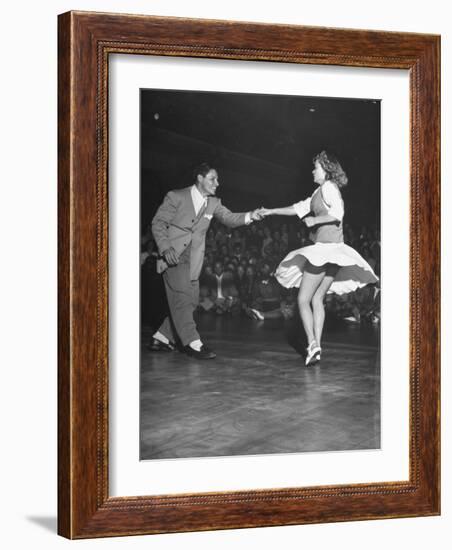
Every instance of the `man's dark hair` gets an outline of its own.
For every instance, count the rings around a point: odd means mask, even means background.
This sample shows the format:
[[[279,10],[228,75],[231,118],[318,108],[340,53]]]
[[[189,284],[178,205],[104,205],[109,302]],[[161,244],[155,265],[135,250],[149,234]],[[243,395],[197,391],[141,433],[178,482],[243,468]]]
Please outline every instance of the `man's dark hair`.
[[[197,176],[201,174],[204,178],[207,175],[210,170],[214,169],[211,165],[205,162],[195,167],[193,171],[193,176],[194,180],[197,180]]]

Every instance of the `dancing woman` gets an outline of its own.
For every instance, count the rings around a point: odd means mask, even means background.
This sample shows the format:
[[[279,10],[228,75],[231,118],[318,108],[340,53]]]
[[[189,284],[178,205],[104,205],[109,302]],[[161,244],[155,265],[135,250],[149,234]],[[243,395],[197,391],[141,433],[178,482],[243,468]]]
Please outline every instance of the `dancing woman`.
[[[370,266],[357,251],[344,243],[342,223],[344,212],[344,205],[340,190],[348,181],[346,174],[335,157],[323,151],[313,159],[314,165],[313,178],[318,187],[310,197],[291,206],[280,208],[261,210],[262,215],[298,215],[311,230],[310,239],[314,244],[291,251],[278,266],[275,275],[280,284],[286,288],[299,287],[298,302],[300,313],[308,344],[305,365],[309,366],[318,362],[321,356],[321,340],[325,317],[324,300],[326,293],[344,294],[379,280]]]

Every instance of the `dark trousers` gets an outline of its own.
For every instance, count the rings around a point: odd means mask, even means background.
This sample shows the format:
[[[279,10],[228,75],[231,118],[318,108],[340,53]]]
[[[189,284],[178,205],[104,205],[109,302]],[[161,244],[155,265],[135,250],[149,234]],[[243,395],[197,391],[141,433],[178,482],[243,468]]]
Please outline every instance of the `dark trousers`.
[[[190,247],[181,256],[177,265],[168,267],[163,276],[170,314],[163,322],[158,331],[172,342],[176,342],[178,336],[184,346],[195,340],[200,339],[193,316],[193,314],[199,302],[199,281],[190,281]]]

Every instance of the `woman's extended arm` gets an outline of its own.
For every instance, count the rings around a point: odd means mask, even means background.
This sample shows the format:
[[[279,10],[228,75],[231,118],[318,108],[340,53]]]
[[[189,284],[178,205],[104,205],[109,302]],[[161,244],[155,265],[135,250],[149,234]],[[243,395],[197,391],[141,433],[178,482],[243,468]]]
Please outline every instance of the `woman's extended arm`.
[[[264,217],[270,215],[274,215],[291,216],[296,215],[301,219],[309,213],[310,209],[311,198],[309,198],[294,204],[290,206],[280,208],[270,209],[263,209],[262,213]]]
[[[263,209],[262,214],[265,217],[270,215],[274,215],[291,216],[296,215],[297,213],[293,205],[290,206],[281,208],[267,209]]]

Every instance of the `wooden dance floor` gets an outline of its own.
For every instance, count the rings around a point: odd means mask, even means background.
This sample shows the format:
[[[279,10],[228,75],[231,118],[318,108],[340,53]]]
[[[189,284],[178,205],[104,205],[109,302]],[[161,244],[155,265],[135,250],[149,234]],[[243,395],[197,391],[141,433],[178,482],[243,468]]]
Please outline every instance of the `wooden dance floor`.
[[[151,334],[150,330],[143,329],[141,368],[141,459],[156,459],[374,449],[380,448],[380,365],[377,327],[363,328],[352,326],[330,327],[326,330],[322,363],[305,369],[302,357],[288,343],[284,325],[277,321],[257,322],[243,318],[236,319],[207,316],[198,323],[205,342],[219,354],[215,360],[198,361],[179,353],[153,353],[146,350],[145,345]]]

